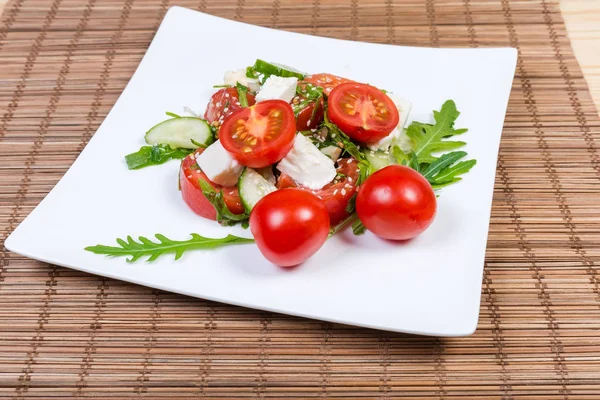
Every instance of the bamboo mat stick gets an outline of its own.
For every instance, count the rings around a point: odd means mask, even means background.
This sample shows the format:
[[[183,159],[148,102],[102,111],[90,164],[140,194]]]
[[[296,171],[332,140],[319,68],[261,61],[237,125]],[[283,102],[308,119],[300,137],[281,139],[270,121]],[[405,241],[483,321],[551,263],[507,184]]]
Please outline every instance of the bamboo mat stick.
[[[0,398],[200,398],[262,398],[545,399],[598,399],[600,391],[600,185],[598,146],[600,123],[592,97],[572,50],[557,3],[549,1],[499,0],[355,1],[229,0],[220,1],[112,0],[11,0],[6,6],[0,26],[0,231],[2,240],[30,212],[63,175],[100,124],[136,68],[168,7],[177,4],[239,21],[310,34],[383,43],[447,47],[517,46],[519,62],[509,105],[499,157],[482,292],[479,328],[472,337],[443,339],[388,333],[262,312],[175,295],[41,263],[2,250],[0,254]]]

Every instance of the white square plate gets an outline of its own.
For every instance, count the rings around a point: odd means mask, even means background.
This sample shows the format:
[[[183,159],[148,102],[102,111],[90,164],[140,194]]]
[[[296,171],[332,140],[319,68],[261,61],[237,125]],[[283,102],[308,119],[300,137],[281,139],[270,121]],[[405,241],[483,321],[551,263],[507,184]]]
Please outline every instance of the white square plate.
[[[379,329],[429,335],[454,336],[474,333],[478,318],[481,282],[500,137],[516,62],[515,49],[430,49],[352,42],[279,31],[230,21],[175,6],[170,9],[134,76],[91,141],[59,183],[5,242],[9,250],[41,261],[187,295],[254,308]],[[309,72],[328,72],[384,88],[413,101],[413,120],[432,121],[432,112],[448,99],[454,99],[461,113],[456,126],[470,128],[464,139],[468,144],[465,150],[479,162],[461,183],[443,189],[438,204],[438,214],[431,228],[411,243],[395,244],[381,240],[371,234],[355,237],[348,231],[329,240],[317,254],[300,267],[286,271],[266,262],[254,244],[187,253],[177,263],[168,255],[153,263],[126,263],[124,258],[107,258],[82,250],[89,245],[114,243],[117,237],[161,234],[184,241],[191,232],[218,238],[230,233],[250,237],[250,232],[239,227],[225,228],[196,216],[183,202],[177,188],[178,162],[134,171],[127,170],[123,156],[141,147],[145,130],[163,119],[165,110],[180,112],[185,105],[202,112],[214,89],[222,80],[224,71],[251,65],[256,58],[279,62]],[[253,46],[239,38],[252,37]]]

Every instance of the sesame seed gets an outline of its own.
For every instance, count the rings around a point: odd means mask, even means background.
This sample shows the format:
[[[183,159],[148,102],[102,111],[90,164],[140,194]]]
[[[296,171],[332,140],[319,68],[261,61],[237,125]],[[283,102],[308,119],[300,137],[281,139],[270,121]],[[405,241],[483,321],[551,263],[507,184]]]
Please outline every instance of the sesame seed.
[[[310,119],[306,121],[308,122],[306,124],[308,127],[311,123],[311,120]]]
[[[352,177],[348,177],[348,182],[352,183],[351,182],[353,181]]]
[[[354,159],[350,158],[347,160],[347,164],[349,164],[353,162],[353,160]]]
[[[220,101],[219,103],[218,101],[216,104],[217,107],[220,107],[221,105]]]
[[[331,135],[332,138],[336,138],[336,134],[335,133]]]
[[[192,179],[192,175],[190,174],[191,175],[187,175],[188,180],[189,179]]]
[[[346,191],[344,188],[341,190],[341,194],[344,196],[345,196],[347,192]]]
[[[338,191],[338,189],[335,189],[333,193],[334,197],[337,193]]]
[[[228,98],[230,97],[229,93],[225,93],[225,97]]]
[[[223,112],[228,112],[229,108],[227,107],[223,109]]]
[[[236,106],[240,106],[241,105],[240,102],[236,102],[235,104]]]

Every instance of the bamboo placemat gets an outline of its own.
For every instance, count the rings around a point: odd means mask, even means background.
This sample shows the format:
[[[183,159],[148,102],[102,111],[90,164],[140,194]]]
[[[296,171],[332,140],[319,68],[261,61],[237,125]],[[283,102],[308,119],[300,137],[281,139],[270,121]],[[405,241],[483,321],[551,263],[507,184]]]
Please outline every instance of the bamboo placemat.
[[[385,1],[371,0],[297,2],[288,0],[177,1],[178,5],[241,21],[310,34],[376,42],[426,46],[517,46],[520,57],[505,126],[498,167],[478,330],[471,338],[442,339],[387,333],[261,312],[174,295],[25,259],[2,248],[0,263],[0,398],[49,398],[92,397],[103,399],[142,397],[153,398],[336,398],[475,399],[600,399],[600,300],[598,263],[600,258],[600,168],[597,144],[600,122],[573,54],[556,4],[548,1],[472,0]],[[11,0],[6,6],[0,30],[0,233],[3,241],[64,174],[112,106],[143,55],[167,8],[174,3],[163,0]]]

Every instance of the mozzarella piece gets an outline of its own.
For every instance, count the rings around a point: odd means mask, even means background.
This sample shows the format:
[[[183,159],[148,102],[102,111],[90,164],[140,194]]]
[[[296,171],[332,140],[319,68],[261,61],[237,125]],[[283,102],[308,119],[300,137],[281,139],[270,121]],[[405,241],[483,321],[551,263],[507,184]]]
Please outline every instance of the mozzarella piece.
[[[337,174],[333,161],[319,150],[308,138],[301,134],[297,134],[292,148],[288,154],[281,160],[277,166],[279,171],[288,175],[299,184],[313,190],[320,189],[334,179]]]
[[[403,129],[407,122],[412,106],[412,102],[397,96],[392,93],[388,92],[387,95],[393,101],[397,108],[400,116],[399,124],[389,135],[376,142],[367,145],[368,148],[375,151],[379,150],[388,151],[393,142],[401,140],[403,133]]]
[[[202,153],[196,156],[196,161],[198,165],[211,181],[222,186],[232,186],[236,185],[239,177],[243,171],[244,167],[231,157],[231,156],[223,147],[220,141],[216,141],[216,142],[207,147]]]
[[[256,96],[256,102],[261,102],[261,101],[277,99],[285,101],[289,103],[296,94],[296,87],[298,82],[298,78],[292,77],[285,78],[273,75],[271,75],[266,80]]]
[[[258,91],[260,88],[260,84],[258,79],[254,78],[250,78],[246,76],[246,69],[240,69],[235,71],[226,71],[224,75],[224,84],[228,85],[235,86],[237,82],[247,87],[254,92]]]
[[[341,154],[342,150],[342,149],[336,146],[331,145],[320,149],[321,152],[330,158],[331,158],[334,163],[337,161]]]

